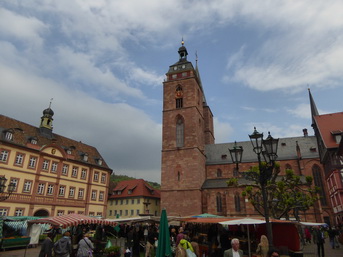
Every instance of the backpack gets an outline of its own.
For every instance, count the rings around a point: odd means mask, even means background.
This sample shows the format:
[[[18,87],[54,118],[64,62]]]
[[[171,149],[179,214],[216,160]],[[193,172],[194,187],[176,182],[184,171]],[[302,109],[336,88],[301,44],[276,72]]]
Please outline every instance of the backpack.
[[[69,252],[68,243],[68,239],[64,238],[62,238],[54,244],[54,250],[55,254],[59,255],[63,255],[68,253]]]

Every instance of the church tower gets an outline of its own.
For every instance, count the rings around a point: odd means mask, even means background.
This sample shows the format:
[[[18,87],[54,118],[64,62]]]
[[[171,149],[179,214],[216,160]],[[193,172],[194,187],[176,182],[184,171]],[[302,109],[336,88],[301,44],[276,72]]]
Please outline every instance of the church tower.
[[[202,195],[201,188],[206,178],[206,157],[204,153],[205,144],[214,144],[213,121],[213,116],[209,107],[207,106],[197,66],[194,68],[191,62],[187,60],[188,53],[183,41],[181,46],[178,51],[179,57],[179,61],[169,67],[163,87],[163,116],[162,149],[161,200],[161,207],[167,209],[168,215],[184,216],[202,213]]]

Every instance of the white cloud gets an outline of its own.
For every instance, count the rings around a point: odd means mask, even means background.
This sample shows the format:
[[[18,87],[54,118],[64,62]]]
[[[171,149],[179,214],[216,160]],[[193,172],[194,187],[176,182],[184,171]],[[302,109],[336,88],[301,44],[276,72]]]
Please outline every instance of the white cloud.
[[[42,45],[44,40],[41,36],[41,34],[47,31],[48,27],[42,22],[34,17],[28,17],[20,15],[3,8],[0,8],[0,33],[4,36],[12,37],[16,40],[20,40],[24,44],[30,47],[33,46]]]
[[[0,87],[1,94],[0,108],[3,114],[38,127],[42,111],[48,106],[50,98],[54,98],[52,105],[54,112],[54,132],[73,139],[78,140],[96,147],[103,156],[108,165],[115,171],[119,170],[127,172],[125,174],[159,182],[160,174],[161,125],[153,121],[142,111],[125,104],[108,104],[91,97],[80,91],[67,89],[53,81],[14,70],[4,66],[0,66],[0,76],[2,80]],[[12,101],[15,94],[17,101]]]
[[[230,123],[222,122],[220,121],[216,118],[213,119],[214,123],[215,142],[216,143],[221,143],[228,142],[229,138],[230,139],[233,132],[233,129]]]
[[[297,117],[305,119],[310,119],[311,115],[310,105],[308,104],[299,104],[293,109],[288,109],[287,111]]]
[[[310,84],[319,87],[330,86],[341,86],[339,80],[343,70],[343,21],[339,10],[343,8],[343,3],[339,1],[330,1],[330,4],[319,1],[283,2],[281,6],[279,1],[267,1],[261,3],[249,5],[246,1],[242,8],[241,14],[250,18],[249,26],[258,27],[259,32],[268,34],[261,46],[256,49],[244,63],[244,65],[237,65],[232,61],[241,55],[241,49],[230,57],[228,63],[228,67],[236,67],[233,79],[244,83],[254,89],[263,91],[279,89],[289,89],[294,92],[298,92],[304,85]]]

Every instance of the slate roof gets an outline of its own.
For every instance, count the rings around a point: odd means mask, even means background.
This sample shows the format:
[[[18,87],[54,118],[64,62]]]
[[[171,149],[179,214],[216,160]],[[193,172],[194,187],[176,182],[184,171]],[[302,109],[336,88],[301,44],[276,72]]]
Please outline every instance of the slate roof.
[[[113,190],[113,194],[108,198],[112,199],[116,199],[132,197],[144,197],[155,198],[160,199],[160,190],[155,189],[148,184],[147,182],[142,179],[133,179],[135,180],[130,180],[120,181],[117,185]],[[131,193],[128,192],[131,190]],[[120,192],[120,194],[117,193]]]
[[[338,145],[334,137],[331,132],[342,133],[343,133],[343,112],[338,112],[340,113],[336,113],[321,115],[314,116],[314,119],[319,132],[322,139],[326,148],[328,149],[333,148],[338,148],[339,144]]]
[[[40,150],[43,146],[54,144],[58,146],[66,151],[67,149],[71,150],[71,155],[67,155],[65,151],[65,153],[70,159],[85,163],[86,166],[90,164],[112,171],[108,166],[96,148],[81,142],[53,133],[51,138],[43,135],[39,128],[6,116],[0,114],[0,141],[35,150]],[[13,138],[10,142],[4,138],[6,131],[11,131],[13,134]],[[30,144],[30,139],[34,137],[37,141],[37,145]],[[88,161],[83,161],[83,154],[88,154]],[[102,165],[97,164],[100,157],[102,160]]]
[[[319,153],[318,153],[316,137],[314,136],[305,136],[301,137],[280,138],[278,144],[277,161],[286,160],[298,159],[297,150],[297,142],[299,146],[302,159],[313,158],[319,158]],[[228,149],[232,149],[234,147],[234,143],[224,143],[220,144],[210,144],[205,146],[206,165],[223,164],[228,164],[232,163],[231,157]],[[244,141],[240,142],[237,142],[237,146],[243,146],[243,152],[242,163],[253,162],[257,162],[257,156],[254,152],[250,141]]]
[[[221,188],[228,189],[228,186],[226,182],[230,179],[228,178],[217,178],[213,179],[206,179],[203,184],[202,187],[202,189],[210,189]],[[250,180],[248,180],[242,177],[239,177],[237,182],[238,182],[239,185],[251,185],[255,184],[255,182]],[[306,177],[302,175],[300,177],[300,181],[303,183],[307,182],[306,181]],[[281,180],[283,176],[278,176],[276,179],[276,181],[280,181]]]

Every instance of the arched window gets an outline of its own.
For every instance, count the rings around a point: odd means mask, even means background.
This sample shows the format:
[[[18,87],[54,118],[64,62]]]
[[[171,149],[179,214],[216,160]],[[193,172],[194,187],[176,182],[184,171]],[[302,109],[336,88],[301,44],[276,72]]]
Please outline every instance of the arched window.
[[[217,169],[217,177],[222,177],[222,170],[221,169]]]
[[[180,172],[178,170],[177,176],[177,180],[180,181],[181,177]]]
[[[222,212],[222,198],[220,193],[217,193],[216,198],[217,207],[217,211],[218,213]]]
[[[177,120],[176,127],[176,147],[183,147],[184,145],[184,125],[183,121],[181,117],[180,116]]]
[[[312,168],[312,172],[315,186],[319,187],[320,188],[319,192],[321,205],[325,206],[327,205],[326,196],[324,190],[323,182],[321,173],[322,173],[320,168],[319,166],[315,164]]]
[[[236,212],[240,212],[241,211],[240,196],[238,192],[234,194],[236,195],[234,197],[235,205],[235,210]]]
[[[291,165],[287,163],[285,166],[285,170],[292,170],[292,166]]]

